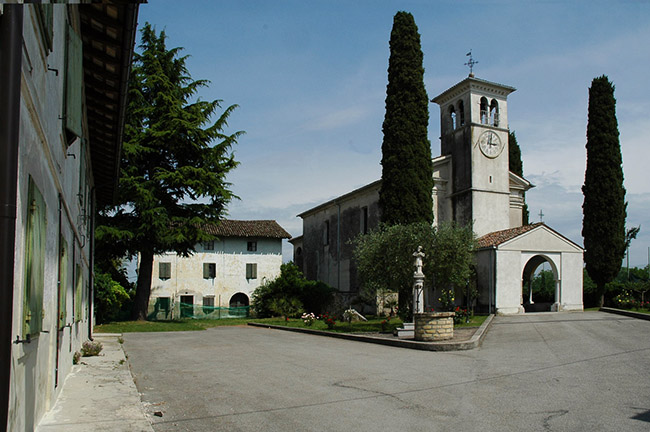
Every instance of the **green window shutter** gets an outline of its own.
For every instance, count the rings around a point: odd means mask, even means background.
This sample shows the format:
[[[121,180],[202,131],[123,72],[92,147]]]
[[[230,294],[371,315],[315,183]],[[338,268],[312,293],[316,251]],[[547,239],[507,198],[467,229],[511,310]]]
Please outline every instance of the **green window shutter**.
[[[46,52],[52,50],[53,44],[53,13],[54,9],[52,4],[35,4],[33,6],[42,39]]]
[[[248,263],[250,264],[246,264],[246,278],[249,279],[257,279],[257,264],[253,263]]]
[[[76,137],[82,137],[82,96],[83,74],[83,63],[82,42],[81,38],[70,25],[67,29],[66,68],[65,79],[66,86],[65,97],[65,127],[66,137],[68,145],[72,143]]]
[[[58,325],[60,329],[66,326],[67,311],[66,308],[68,279],[67,275],[68,263],[68,248],[66,240],[61,235],[60,242],[60,250],[59,273],[59,284],[58,288],[59,306],[58,311],[59,309]]]
[[[25,278],[23,316],[23,334],[33,336],[42,331],[44,272],[46,237],[46,207],[45,202],[38,188],[30,175],[28,189],[28,203],[25,242]]]
[[[76,280],[74,298],[75,305],[74,310],[75,321],[81,321],[83,308],[82,302],[83,296],[83,280],[81,266],[77,264],[76,269]]]
[[[159,278],[162,279],[170,279],[171,277],[171,263],[159,263]]]
[[[216,276],[216,264],[214,263],[203,263],[203,278],[206,279],[214,279]]]

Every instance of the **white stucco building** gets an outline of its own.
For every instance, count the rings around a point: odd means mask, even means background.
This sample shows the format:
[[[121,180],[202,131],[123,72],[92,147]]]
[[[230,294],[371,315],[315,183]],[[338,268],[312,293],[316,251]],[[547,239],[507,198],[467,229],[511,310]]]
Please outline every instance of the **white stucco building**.
[[[270,220],[223,220],[215,227],[209,227],[205,230],[218,239],[196,245],[196,253],[186,258],[173,253],[154,256],[149,313],[153,319],[168,319],[182,317],[201,317],[206,315],[215,318],[238,314],[238,311],[228,311],[223,309],[249,306],[251,296],[254,290],[265,282],[270,281],[279,276],[282,263],[282,241],[291,237],[277,222]]]
[[[94,215],[97,204],[111,203],[116,189],[126,102],[126,92],[136,30],[138,4],[106,2],[95,4],[0,4],[0,177],[0,279],[0,335],[0,430],[32,432],[46,411],[52,407],[72,366],[74,353],[92,336]]]
[[[507,97],[515,88],[479,79],[471,75],[431,100],[440,106],[440,141],[441,155],[432,159],[434,183],[432,192],[434,225],[449,220],[463,226],[471,225],[479,240],[480,248],[476,256],[476,285],[479,292],[479,309],[505,314],[524,313],[524,303],[531,301],[523,293],[538,266],[545,262],[549,263],[555,279],[556,289],[554,302],[548,306],[548,310],[582,310],[583,249],[542,223],[522,226],[526,192],[534,185],[509,170]],[[348,297],[353,297],[359,290],[350,240],[367,229],[376,227],[380,219],[378,200],[381,184],[380,180],[299,214],[303,221],[303,235],[290,240],[294,246],[294,260],[301,268],[307,278],[321,280],[337,288]],[[435,295],[425,292],[425,307],[435,306]]]

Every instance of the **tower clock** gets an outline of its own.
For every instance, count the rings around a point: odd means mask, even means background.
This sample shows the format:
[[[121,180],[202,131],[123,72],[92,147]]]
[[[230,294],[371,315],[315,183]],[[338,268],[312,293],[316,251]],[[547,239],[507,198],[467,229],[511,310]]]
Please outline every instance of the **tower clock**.
[[[507,96],[516,90],[512,87],[483,80],[471,75],[432,100],[440,106],[441,120],[441,156],[451,156],[451,187],[449,194],[452,201],[453,220],[463,225],[471,223],[476,234],[480,236],[493,231],[509,228],[509,204],[510,184],[508,154]]]

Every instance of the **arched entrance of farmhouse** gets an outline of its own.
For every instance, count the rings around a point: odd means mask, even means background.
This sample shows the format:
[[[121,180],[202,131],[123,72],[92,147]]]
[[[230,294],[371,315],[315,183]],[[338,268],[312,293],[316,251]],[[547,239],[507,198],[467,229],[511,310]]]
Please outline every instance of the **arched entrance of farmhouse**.
[[[248,316],[249,310],[249,299],[247,295],[243,293],[239,292],[232,296],[229,302],[229,315],[234,316]]]
[[[557,311],[557,306],[560,302],[560,280],[557,266],[553,259],[544,255],[538,254],[530,258],[526,263],[523,269],[522,276],[522,281],[521,304],[526,312],[534,312]]]

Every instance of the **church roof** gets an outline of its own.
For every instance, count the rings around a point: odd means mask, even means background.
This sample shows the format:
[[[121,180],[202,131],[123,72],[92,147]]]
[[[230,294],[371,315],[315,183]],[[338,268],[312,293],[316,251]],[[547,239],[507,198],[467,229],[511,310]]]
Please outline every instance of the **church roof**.
[[[208,225],[204,226],[205,231],[210,234],[220,237],[251,237],[274,238],[280,239],[291,238],[291,235],[286,231],[274,220],[223,220],[214,225]]]
[[[479,249],[493,247],[501,244],[538,227],[544,225],[542,221],[538,223],[532,224],[498,231],[486,234],[478,239],[478,245]]]

